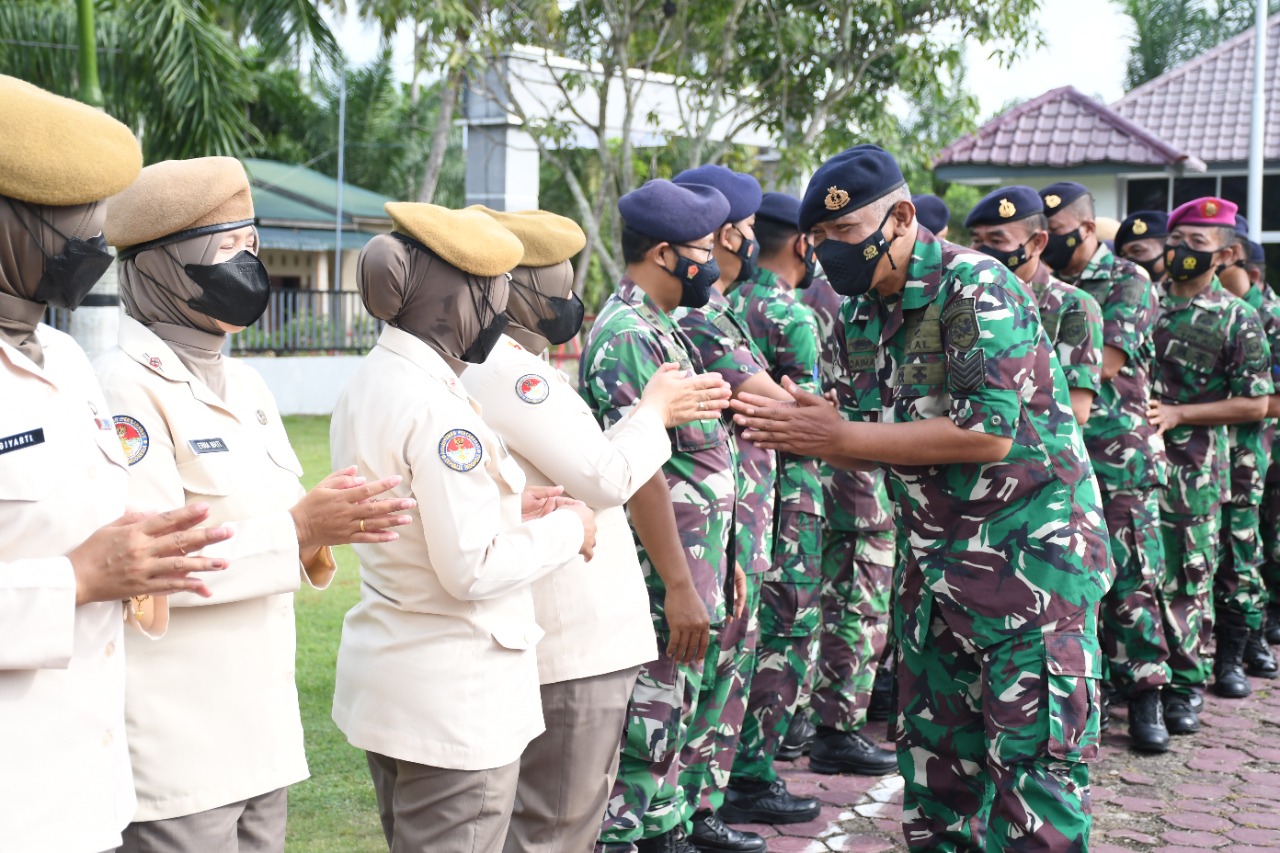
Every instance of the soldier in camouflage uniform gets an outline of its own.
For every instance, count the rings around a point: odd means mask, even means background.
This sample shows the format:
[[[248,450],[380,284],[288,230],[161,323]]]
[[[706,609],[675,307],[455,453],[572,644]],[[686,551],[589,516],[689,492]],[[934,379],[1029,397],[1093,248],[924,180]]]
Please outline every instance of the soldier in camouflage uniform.
[[[1208,683],[1205,625],[1209,613],[1211,581],[1218,554],[1219,510],[1229,491],[1229,456],[1226,424],[1257,422],[1266,414],[1267,396],[1273,392],[1267,343],[1255,310],[1223,290],[1213,270],[1230,255],[1236,205],[1218,198],[1201,198],[1181,206],[1170,214],[1165,263],[1170,282],[1162,301],[1155,329],[1156,363],[1150,421],[1164,434],[1168,460],[1168,487],[1160,492],[1161,530],[1166,556],[1163,602],[1172,676],[1164,697],[1166,723],[1171,733],[1197,731],[1199,724],[1192,697]],[[1227,695],[1247,693],[1248,685],[1240,665],[1248,628],[1226,618],[1219,625],[1215,690]]]
[[[1158,494],[1165,480],[1164,443],[1147,417],[1154,357],[1153,335],[1158,296],[1149,281],[1133,263],[1116,257],[1096,236],[1092,197],[1082,185],[1064,181],[1039,191],[1049,217],[1056,274],[1097,299],[1103,314],[1103,381],[1083,434],[1101,490],[1115,568],[1115,581],[1101,604],[1102,640],[1111,682],[1128,702],[1130,744],[1135,750],[1158,753],[1168,749],[1170,731],[1165,722],[1160,692],[1169,681],[1169,653],[1160,596],[1165,570],[1164,543],[1158,533]],[[1163,219],[1128,220],[1117,235],[1122,241],[1128,232],[1164,234]],[[1042,262],[1053,253],[1046,249]],[[1061,248],[1075,238],[1077,244]]]
[[[1269,465],[1265,480],[1264,501],[1260,508],[1260,523],[1263,553],[1262,576],[1268,595],[1264,624],[1263,639],[1270,645],[1280,644],[1280,443],[1273,438]],[[1280,384],[1280,349],[1275,338],[1270,336],[1270,323],[1280,310],[1280,299],[1266,283],[1266,255],[1261,245],[1250,241],[1245,268],[1254,291],[1246,299],[1252,305],[1259,301],[1264,307],[1260,312],[1272,346],[1273,368],[1273,380]],[[1272,403],[1268,413],[1273,419],[1280,416]],[[1251,637],[1251,649],[1246,651],[1246,659],[1258,653],[1252,649],[1254,643]]]
[[[714,690],[718,659],[709,648],[709,625],[719,629],[730,616],[729,599],[736,595],[729,555],[736,492],[731,435],[720,420],[693,422],[672,431],[673,454],[661,473],[638,491],[627,505],[636,534],[660,650],[659,659],[642,667],[629,709],[618,774],[605,815],[597,850],[654,853],[694,853],[680,826],[685,799],[679,780],[681,754],[686,745],[699,695]],[[619,211],[624,223],[623,250],[628,272],[603,307],[593,327],[580,362],[580,391],[606,429],[624,417],[662,363],[674,362],[686,369],[704,372],[699,355],[669,315],[679,305],[704,305],[717,274],[711,255],[711,235],[728,213],[728,201],[711,187],[680,187],[657,179],[619,200]]]
[[[836,291],[851,297],[844,310],[845,362],[852,393],[844,402],[852,423],[820,399],[798,392],[795,408],[748,397],[732,402],[749,438],[774,449],[818,455],[839,466],[883,465],[887,469],[898,521],[903,562],[897,569],[894,621],[899,649],[899,764],[904,777],[905,838],[912,850],[1086,849],[1091,824],[1087,768],[1098,752],[1097,690],[1101,667],[1095,624],[1097,603],[1110,583],[1110,562],[1098,491],[1060,369],[1040,325],[1035,303],[1006,267],[983,255],[948,244],[917,227],[901,173],[890,156],[875,146],[857,146],[823,164],[809,184],[798,225],[816,235],[819,261]]]
[[[765,635],[772,627],[771,614],[773,594],[769,580],[776,543],[787,535],[775,506],[777,462],[773,454],[742,441],[740,449],[751,455],[767,453],[768,479],[760,477],[751,484],[752,502],[766,502],[770,511],[740,519],[738,541],[745,558],[755,567],[762,559],[769,568],[754,578],[759,584],[759,636],[753,638],[754,654],[726,644],[721,661],[725,681],[734,687],[725,697],[718,733],[708,740],[693,737],[682,761],[685,767],[681,779],[687,793],[691,843],[702,849],[721,851],[765,851],[764,840],[753,833],[744,833],[727,826],[717,813],[741,748],[740,738],[749,730],[748,705]],[[715,235],[716,261],[721,273],[706,307],[680,310],[674,316],[709,368],[723,375],[735,395],[746,391],[783,399],[790,399],[771,378],[765,358],[756,347],[739,315],[733,311],[723,292],[756,274],[760,248],[754,237],[754,219],[763,197],[756,179],[720,166],[703,166],[677,174],[674,182],[713,185],[730,199],[730,213]],[[817,812],[817,800],[791,797],[782,790],[788,805],[802,812]]]
[[[1225,617],[1234,622],[1244,621],[1250,632],[1243,659],[1245,674],[1270,679],[1276,678],[1276,661],[1262,635],[1263,620],[1269,597],[1262,574],[1263,555],[1260,513],[1274,440],[1274,423],[1269,420],[1228,426],[1228,440],[1231,455],[1230,496],[1222,510],[1219,564],[1214,580],[1214,605],[1219,619],[1225,609],[1233,612]],[[1250,245],[1247,220],[1237,214],[1232,262],[1219,272],[1219,280],[1225,290],[1249,304],[1258,313],[1273,362],[1280,358],[1280,301],[1253,284],[1246,268]],[[1277,406],[1274,398],[1269,404],[1269,415]]]

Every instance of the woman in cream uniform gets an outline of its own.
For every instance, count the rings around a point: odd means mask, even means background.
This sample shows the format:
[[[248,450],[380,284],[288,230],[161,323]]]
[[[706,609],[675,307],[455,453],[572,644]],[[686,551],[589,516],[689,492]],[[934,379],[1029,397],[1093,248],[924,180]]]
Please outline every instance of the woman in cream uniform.
[[[390,324],[340,397],[331,426],[333,461],[339,465],[355,464],[367,477],[404,477],[396,493],[415,496],[425,505],[419,521],[394,542],[360,546],[362,599],[346,617],[338,659],[333,718],[352,744],[367,752],[385,834],[392,853],[497,853],[502,847],[514,801],[521,752],[543,729],[534,646],[543,634],[535,620],[530,584],[582,553],[589,557],[595,536],[594,514],[581,503],[552,498],[539,507],[522,499],[526,479],[457,378],[466,366],[485,360],[506,325],[507,273],[522,257],[520,241],[480,211],[451,211],[428,204],[388,203],[396,233],[374,237],[360,254],[359,288],[369,312]]]
[[[397,535],[389,528],[407,523],[412,500],[370,500],[397,480],[359,485],[351,472],[337,472],[307,494],[298,479],[302,472],[268,388],[255,371],[221,355],[226,336],[254,322],[266,308],[270,284],[258,257],[248,176],[232,158],[203,158],[149,165],[129,188],[109,202],[105,238],[121,250],[120,289],[128,316],[121,320],[119,345],[95,364],[129,463],[129,503],[141,507],[208,502],[211,519],[234,530],[235,537],[205,554],[226,557],[233,566],[209,581],[212,598],[172,595],[168,634],[161,642],[129,642],[126,711],[139,808],[120,849],[130,853],[283,851],[287,786],[308,776],[296,690],[293,593],[303,581],[319,589],[329,584],[334,568],[328,545],[354,541],[389,541]]]
[[[466,389],[482,408],[486,422],[508,446],[531,484],[557,484],[595,510],[599,534],[592,563],[579,560],[534,584],[537,621],[546,633],[537,648],[546,731],[526,748],[521,761],[518,795],[504,853],[587,851],[593,847],[616,774],[627,708],[640,665],[656,658],[656,642],[645,585],[633,538],[622,504],[666,463],[672,450],[666,429],[702,418],[718,418],[729,397],[728,385],[716,373],[685,377],[672,365],[652,378],[636,407],[606,435],[569,381],[537,356],[551,343],[564,343],[579,333],[584,308],[572,290],[574,271],[569,259],[583,248],[586,236],[574,221],[545,211],[506,213],[480,208],[522,240],[523,256],[511,275],[507,332],[486,362],[469,366],[461,377]]]
[[[185,553],[229,536],[225,529],[191,530],[209,514],[199,506],[151,517],[125,513],[127,467],[103,397],[86,355],[71,338],[39,322],[48,305],[75,310],[111,261],[102,236],[105,198],[126,187],[138,174],[142,157],[130,130],[105,114],[9,77],[0,78],[0,244],[0,564],[0,849],[49,853],[93,853],[115,847],[135,807],[124,721],[124,627],[139,615],[121,603],[133,596],[159,596],[139,609],[143,627],[161,633],[168,611],[161,594],[183,589],[209,594],[203,582],[185,572],[223,567],[222,559],[185,557]]]

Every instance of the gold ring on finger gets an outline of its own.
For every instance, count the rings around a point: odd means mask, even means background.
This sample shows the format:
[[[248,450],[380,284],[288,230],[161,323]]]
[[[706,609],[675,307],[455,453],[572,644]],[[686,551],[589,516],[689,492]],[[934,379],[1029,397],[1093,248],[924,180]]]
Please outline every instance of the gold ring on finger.
[[[365,519],[361,518],[359,524],[359,529],[361,533],[365,533]]]

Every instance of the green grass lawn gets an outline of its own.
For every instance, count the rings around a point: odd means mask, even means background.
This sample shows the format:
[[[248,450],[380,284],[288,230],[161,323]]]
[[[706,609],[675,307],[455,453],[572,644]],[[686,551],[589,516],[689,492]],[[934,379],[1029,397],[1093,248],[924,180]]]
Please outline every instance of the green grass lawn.
[[[311,778],[290,789],[287,850],[302,853],[354,853],[386,850],[376,810],[376,804],[363,753],[349,745],[330,719],[335,667],[343,616],[359,598],[358,566],[353,550],[345,546],[335,549],[339,570],[331,586],[322,592],[304,588],[297,594],[297,681]],[[304,484],[309,488],[330,472],[329,417],[285,417],[285,424],[305,471]]]

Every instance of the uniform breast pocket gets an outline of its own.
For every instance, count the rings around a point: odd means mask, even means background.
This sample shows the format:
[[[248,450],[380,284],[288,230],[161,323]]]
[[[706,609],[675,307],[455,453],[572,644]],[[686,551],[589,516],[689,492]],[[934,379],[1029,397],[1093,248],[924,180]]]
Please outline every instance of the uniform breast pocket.
[[[230,495],[236,487],[239,473],[234,459],[226,452],[198,455],[177,465],[179,477],[186,492],[201,495],[219,497]]]
[[[59,469],[59,461],[53,450],[45,429],[22,423],[0,425],[0,501],[38,501],[49,495],[62,473]],[[108,436],[115,441],[113,431]]]
[[[894,399],[895,420],[902,422],[940,415],[941,401],[946,397],[947,374],[944,356],[940,353],[923,356],[899,365],[895,376],[896,382]]]
[[[276,465],[297,477],[301,477],[303,469],[301,464],[287,437],[283,435],[269,442],[267,448],[268,455]]]
[[[684,453],[702,451],[722,445],[728,439],[724,429],[718,421],[693,422],[671,430],[672,444],[675,451]]]

